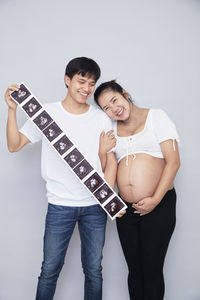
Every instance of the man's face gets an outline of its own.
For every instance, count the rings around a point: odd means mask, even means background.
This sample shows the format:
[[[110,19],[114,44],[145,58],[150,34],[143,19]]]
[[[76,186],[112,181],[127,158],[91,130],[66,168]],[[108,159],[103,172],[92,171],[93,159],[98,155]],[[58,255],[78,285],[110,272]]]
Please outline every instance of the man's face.
[[[80,74],[75,74],[71,80],[68,76],[65,76],[65,82],[68,87],[68,92],[71,98],[74,101],[80,104],[85,104],[87,100],[92,94],[94,92],[95,86],[95,81],[93,77],[83,76]]]

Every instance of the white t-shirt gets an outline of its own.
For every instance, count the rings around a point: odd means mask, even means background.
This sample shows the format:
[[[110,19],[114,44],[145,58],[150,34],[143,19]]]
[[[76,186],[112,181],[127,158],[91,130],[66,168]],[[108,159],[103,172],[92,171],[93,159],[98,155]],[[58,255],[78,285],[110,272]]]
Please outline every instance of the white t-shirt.
[[[163,154],[161,150],[160,143],[167,140],[172,139],[173,141],[173,147],[175,147],[175,140],[180,144],[179,137],[175,126],[168,116],[163,110],[159,109],[150,109],[148,113],[144,128],[143,130],[133,135],[125,137],[121,137],[117,135],[117,122],[113,122],[113,127],[115,135],[117,139],[117,143],[114,150],[119,163],[122,158],[126,157],[126,161],[128,162],[128,155],[133,154],[135,159],[138,153],[145,153],[158,158],[164,158]]]
[[[46,182],[47,194],[48,202],[54,204],[68,206],[86,206],[93,205],[97,203],[93,197],[83,185],[73,172],[69,166],[61,159],[59,154],[51,146],[46,138],[32,122],[31,120],[28,120],[20,130],[32,143],[42,140],[41,170],[42,176]],[[43,105],[45,109],[68,137],[71,140],[92,166],[102,177],[103,175],[100,160],[98,155],[99,147],[99,136],[103,130],[107,131],[112,129],[112,122],[98,107],[91,105],[86,113],[80,114],[72,114],[66,111],[60,102],[56,102]]]

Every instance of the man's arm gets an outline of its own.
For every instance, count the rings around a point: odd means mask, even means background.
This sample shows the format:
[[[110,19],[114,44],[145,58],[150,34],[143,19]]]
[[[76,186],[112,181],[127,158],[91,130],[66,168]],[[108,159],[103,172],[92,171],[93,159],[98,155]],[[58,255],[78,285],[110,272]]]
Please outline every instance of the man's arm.
[[[18,151],[25,145],[29,142],[29,139],[21,133],[19,132],[16,115],[17,105],[10,97],[10,93],[14,91],[19,89],[19,86],[15,85],[13,85],[7,88],[5,95],[5,100],[8,106],[8,111],[7,130],[7,142],[8,148],[10,152],[16,152]]]

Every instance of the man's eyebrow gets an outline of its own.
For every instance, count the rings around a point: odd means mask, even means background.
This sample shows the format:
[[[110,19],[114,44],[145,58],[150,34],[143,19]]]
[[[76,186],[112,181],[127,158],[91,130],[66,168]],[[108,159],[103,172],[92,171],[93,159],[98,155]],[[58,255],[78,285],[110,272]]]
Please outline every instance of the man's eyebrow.
[[[87,78],[82,77],[78,77],[78,80],[83,81],[87,81]],[[95,80],[91,80],[90,82],[92,83],[96,83]]]

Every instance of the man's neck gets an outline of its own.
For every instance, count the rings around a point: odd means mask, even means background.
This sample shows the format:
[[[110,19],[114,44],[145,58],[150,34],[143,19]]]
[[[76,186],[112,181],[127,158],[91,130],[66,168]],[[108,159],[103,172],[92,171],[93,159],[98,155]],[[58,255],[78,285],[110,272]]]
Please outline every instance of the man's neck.
[[[86,113],[89,109],[90,105],[86,103],[81,103],[83,104],[75,102],[68,94],[65,99],[62,101],[62,105],[67,112],[74,114],[81,114]]]

